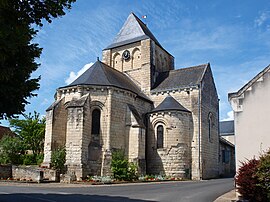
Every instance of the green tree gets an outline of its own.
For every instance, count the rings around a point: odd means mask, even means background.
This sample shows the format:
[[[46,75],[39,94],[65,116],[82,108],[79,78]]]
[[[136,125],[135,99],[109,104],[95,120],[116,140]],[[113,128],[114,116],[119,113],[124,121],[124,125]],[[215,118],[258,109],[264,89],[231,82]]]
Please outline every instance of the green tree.
[[[23,160],[21,157],[25,152],[25,149],[23,145],[21,140],[17,137],[5,136],[1,139],[0,144],[0,164],[21,164]]]
[[[25,110],[25,106],[29,103],[26,99],[36,95],[33,91],[38,90],[40,77],[36,78],[31,78],[31,73],[37,69],[39,65],[35,60],[39,58],[42,50],[37,43],[33,43],[34,38],[38,32],[39,27],[43,26],[44,21],[51,23],[53,18],[65,15],[65,9],[70,9],[72,3],[77,0],[0,0],[0,93],[1,97],[0,102],[0,119],[7,118],[13,118],[17,114],[22,114]]]
[[[35,155],[39,154],[43,152],[44,143],[45,131],[45,118],[40,118],[40,114],[36,112],[35,111],[33,116],[30,112],[29,115],[23,115],[25,119],[18,119],[20,118],[11,119],[9,120],[11,128],[15,128],[15,131],[18,136],[27,150],[32,150],[33,154]]]

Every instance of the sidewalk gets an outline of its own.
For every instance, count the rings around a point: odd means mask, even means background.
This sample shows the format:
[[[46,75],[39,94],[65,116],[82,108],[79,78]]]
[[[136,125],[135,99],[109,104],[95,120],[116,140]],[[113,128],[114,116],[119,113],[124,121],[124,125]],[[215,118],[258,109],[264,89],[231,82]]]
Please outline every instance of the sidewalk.
[[[232,190],[217,198],[214,202],[234,202],[238,200],[236,194],[235,189]]]

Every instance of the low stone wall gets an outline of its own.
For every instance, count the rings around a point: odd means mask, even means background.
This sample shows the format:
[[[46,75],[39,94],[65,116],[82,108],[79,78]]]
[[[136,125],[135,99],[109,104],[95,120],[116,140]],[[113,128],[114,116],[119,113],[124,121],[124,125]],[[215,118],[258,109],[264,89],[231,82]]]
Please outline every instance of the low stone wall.
[[[44,177],[44,173],[42,169],[41,169],[37,166],[12,166],[12,173],[13,179],[21,180],[22,181],[30,181],[39,182],[43,181]]]
[[[0,165],[0,179],[3,179],[12,178],[12,166],[10,165]]]
[[[44,174],[44,180],[55,181],[57,182],[61,180],[59,179],[60,177],[59,173],[56,172],[56,170],[46,168],[42,168],[42,170]]]

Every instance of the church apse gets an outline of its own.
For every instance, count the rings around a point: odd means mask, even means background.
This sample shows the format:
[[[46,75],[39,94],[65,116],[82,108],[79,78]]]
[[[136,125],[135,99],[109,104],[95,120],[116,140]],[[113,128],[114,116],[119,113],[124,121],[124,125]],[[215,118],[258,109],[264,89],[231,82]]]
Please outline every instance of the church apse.
[[[184,179],[190,179],[191,175],[191,155],[192,127],[192,119],[191,112],[182,107],[172,96],[168,96],[161,104],[151,111],[149,115],[150,123],[149,136],[147,144],[148,149],[147,160],[148,163],[147,168],[148,173],[155,174],[177,177]]]

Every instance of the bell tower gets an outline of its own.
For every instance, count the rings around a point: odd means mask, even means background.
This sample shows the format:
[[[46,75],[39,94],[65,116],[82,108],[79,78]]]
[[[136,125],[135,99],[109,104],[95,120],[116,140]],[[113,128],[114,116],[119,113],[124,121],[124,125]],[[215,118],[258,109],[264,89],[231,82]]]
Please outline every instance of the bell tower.
[[[149,95],[151,89],[154,85],[156,80],[157,75],[161,72],[168,71],[174,69],[174,57],[165,50],[160,44],[145,24],[132,12],[128,17],[126,21],[121,29],[111,44],[103,50],[102,62],[103,62],[116,70],[124,73],[130,77],[141,89],[145,94]]]

